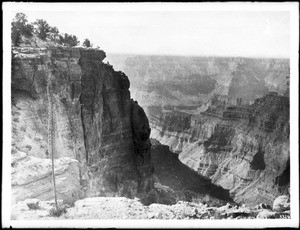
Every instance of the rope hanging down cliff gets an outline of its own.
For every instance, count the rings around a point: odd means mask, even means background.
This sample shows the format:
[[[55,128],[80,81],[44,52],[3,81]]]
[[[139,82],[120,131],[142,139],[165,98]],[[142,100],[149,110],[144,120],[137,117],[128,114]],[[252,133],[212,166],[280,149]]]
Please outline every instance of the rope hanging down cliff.
[[[52,95],[51,76],[48,77],[47,86],[47,90],[48,108],[48,126],[47,130],[48,136],[48,153],[50,154],[52,162],[52,178],[54,194],[56,208],[57,208],[57,204],[56,187],[54,169],[54,154],[53,147],[54,139],[53,118],[53,114]]]

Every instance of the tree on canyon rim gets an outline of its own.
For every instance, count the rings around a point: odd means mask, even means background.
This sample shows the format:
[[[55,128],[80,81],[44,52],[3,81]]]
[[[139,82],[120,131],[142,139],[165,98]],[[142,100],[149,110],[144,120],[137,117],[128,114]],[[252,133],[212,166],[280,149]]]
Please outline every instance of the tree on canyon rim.
[[[91,47],[94,45],[92,44],[91,44],[90,40],[86,38],[83,43],[83,46],[89,48],[87,47]]]
[[[74,35],[70,35],[66,33],[62,36],[63,35],[59,35],[59,43],[60,43],[67,46],[74,47],[72,46],[77,46],[80,42],[76,36]]]
[[[40,39],[45,40],[48,36],[51,30],[51,28],[47,22],[45,20],[41,19],[37,19],[34,23],[34,24],[36,27],[36,32],[39,38],[42,38]]]
[[[21,42],[22,40],[22,36],[28,37],[32,37],[33,33],[33,24],[32,26],[29,22],[28,24],[27,16],[23,13],[17,13],[11,24],[11,37],[12,43],[14,46],[18,46]]]

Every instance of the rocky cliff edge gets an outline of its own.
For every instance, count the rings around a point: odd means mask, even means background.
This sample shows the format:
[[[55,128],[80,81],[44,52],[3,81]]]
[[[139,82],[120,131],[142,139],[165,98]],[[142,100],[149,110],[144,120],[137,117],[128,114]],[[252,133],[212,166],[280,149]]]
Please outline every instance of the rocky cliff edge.
[[[47,146],[49,110],[49,102],[51,97],[53,120],[52,124],[55,173],[57,182],[58,198],[73,204],[78,198],[97,196],[123,196],[132,197],[145,194],[153,188],[153,169],[150,159],[150,144],[149,140],[150,130],[148,120],[142,108],[130,98],[129,81],[124,73],[114,71],[111,65],[104,63],[105,53],[100,49],[70,48],[57,46],[47,47],[13,47],[12,52],[12,74],[11,78],[12,102],[12,163],[12,204],[28,198],[37,198],[42,200],[53,199],[50,157]],[[50,95],[47,95],[47,87],[51,88]]]

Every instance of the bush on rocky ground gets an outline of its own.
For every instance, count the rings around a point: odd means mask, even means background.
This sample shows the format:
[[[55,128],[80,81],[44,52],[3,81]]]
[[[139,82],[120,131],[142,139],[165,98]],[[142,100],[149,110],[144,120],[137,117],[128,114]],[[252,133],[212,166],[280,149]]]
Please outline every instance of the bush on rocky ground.
[[[39,204],[39,200],[37,199],[30,199],[26,200],[27,206],[30,208],[28,209],[36,210],[40,208]]]
[[[54,217],[59,217],[63,214],[67,212],[67,210],[68,206],[66,205],[59,205],[56,207],[54,207],[49,210],[49,216]]]

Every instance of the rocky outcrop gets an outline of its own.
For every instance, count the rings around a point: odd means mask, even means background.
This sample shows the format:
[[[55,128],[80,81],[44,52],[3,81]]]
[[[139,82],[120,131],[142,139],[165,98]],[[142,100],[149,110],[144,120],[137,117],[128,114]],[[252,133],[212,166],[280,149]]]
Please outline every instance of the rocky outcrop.
[[[67,175],[58,176],[58,187],[63,186],[58,196],[59,200],[71,194],[63,188],[79,190],[77,197],[96,196],[125,196],[132,197],[150,190],[153,185],[153,169],[150,159],[150,144],[149,139],[150,131],[148,121],[141,107],[130,98],[129,81],[126,75],[121,72],[117,72],[109,65],[102,62],[105,57],[105,53],[97,49],[71,48],[57,46],[39,47],[24,46],[19,48],[14,47],[12,51],[12,156],[19,152],[24,152],[26,160],[16,158],[12,168],[13,178],[23,177],[25,183],[17,181],[12,184],[13,202],[30,198],[48,199],[52,198],[50,190],[51,182],[48,177],[48,167],[50,163],[47,147],[47,127],[48,111],[47,82],[49,82],[52,89],[53,125],[53,132],[54,138],[53,145],[56,168],[63,167]],[[30,169],[24,174],[20,166],[27,163],[33,167],[37,164],[41,165],[42,174],[33,178]],[[45,182],[45,187],[39,185]]]
[[[273,205],[273,210],[278,212],[282,212],[285,211],[290,210],[290,199],[289,195],[283,195],[278,197],[274,200]]]
[[[190,124],[183,126],[182,117],[180,113],[169,111],[163,111],[160,113],[157,109],[152,112],[148,110],[150,115],[151,133],[151,137],[157,139],[163,144],[168,145],[172,151],[179,154],[179,160],[200,174],[211,179],[212,182],[229,190],[235,202],[253,205],[263,202],[271,206],[274,200],[277,196],[288,193],[289,183],[289,101],[287,97],[280,96],[275,93],[270,93],[265,96],[256,100],[251,106],[235,106],[231,108],[226,107],[219,113],[214,114],[214,109],[209,109],[205,112],[198,115],[187,114],[190,120]]]
[[[34,157],[18,151],[17,153],[13,154],[11,181],[12,187],[12,192],[13,204],[20,200],[24,200],[29,197],[38,197],[39,199],[46,200],[52,199],[54,195],[53,193],[52,182],[51,159],[43,159]],[[60,198],[65,200],[65,202],[75,202],[82,195],[80,189],[79,172],[78,161],[67,157],[62,157],[55,160],[54,164],[55,166],[54,170],[56,178],[56,188]]]

